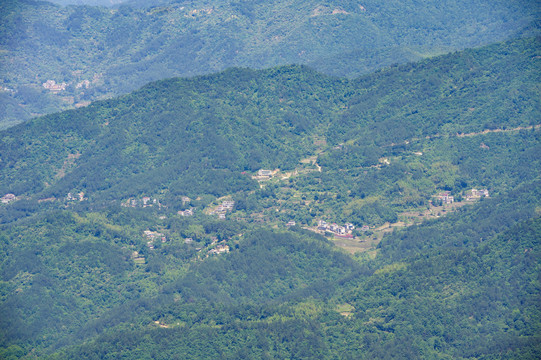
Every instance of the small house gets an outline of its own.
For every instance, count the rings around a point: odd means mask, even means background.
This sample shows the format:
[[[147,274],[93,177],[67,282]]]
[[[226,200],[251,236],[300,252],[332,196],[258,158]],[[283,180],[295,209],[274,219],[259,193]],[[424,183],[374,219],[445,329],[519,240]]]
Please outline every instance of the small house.
[[[221,206],[223,207],[221,208],[228,210],[232,210],[235,204],[235,201],[223,201]]]
[[[176,213],[182,216],[193,216],[193,209],[188,209],[183,211],[179,211]]]
[[[0,200],[2,203],[7,204],[12,201],[16,200],[16,196],[14,194],[8,193],[9,194],[5,194]]]
[[[454,196],[450,195],[450,192],[443,192],[438,195],[438,199],[441,200],[442,204],[450,204],[454,202]]]
[[[272,170],[270,170],[260,169],[258,172],[258,176],[261,177],[268,177],[268,178],[272,177],[273,173]]]

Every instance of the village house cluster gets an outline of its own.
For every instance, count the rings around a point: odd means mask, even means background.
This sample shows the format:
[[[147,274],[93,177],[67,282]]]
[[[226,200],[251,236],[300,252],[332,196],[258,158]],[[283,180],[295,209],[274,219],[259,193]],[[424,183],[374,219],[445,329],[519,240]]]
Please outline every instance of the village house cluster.
[[[280,170],[271,170],[259,169],[256,175],[252,176],[253,179],[261,181],[264,180],[269,180]]]
[[[486,189],[477,190],[478,189],[471,189],[466,195],[466,201],[472,201],[480,199],[482,197],[489,197],[489,191]]]
[[[233,210],[235,203],[235,201],[229,200],[224,200],[221,205],[218,205],[215,209],[210,212],[210,215],[218,215],[219,220],[220,219],[225,219],[226,217],[226,213]]]
[[[7,194],[6,194],[0,198],[1,203],[6,204],[10,203],[11,202],[16,200],[17,199],[15,195],[10,193],[9,193]]]
[[[465,201],[473,201],[478,200],[482,197],[489,197],[489,190],[485,189],[478,190],[474,188],[466,192],[465,197]],[[451,204],[455,202],[455,198],[451,194],[449,191],[445,191],[439,193],[436,198],[440,201],[442,205],[446,205]]]
[[[349,238],[353,238],[352,232],[355,228],[354,224],[348,223],[344,224],[344,226],[341,226],[335,223],[328,224],[328,223],[322,220],[318,220],[318,230],[328,232],[336,236],[340,237]],[[363,228],[364,230],[364,225]]]
[[[225,253],[227,253],[230,251],[230,247],[228,245],[224,244],[218,244],[215,248],[208,251],[208,254],[211,255],[217,255]]]
[[[190,17],[194,17],[199,14],[201,15],[204,14],[209,15],[215,10],[212,8],[203,8],[199,9],[194,9],[189,11],[188,14],[187,14],[183,16],[188,18]]]
[[[227,253],[230,251],[230,247],[226,244],[225,245],[225,241],[220,241],[222,242],[218,244],[218,239],[215,235],[211,237],[212,242],[211,242],[210,246],[216,246],[208,251],[206,257],[208,257],[212,255],[217,255]],[[201,251],[201,248],[197,249]]]
[[[80,192],[77,194],[75,194],[75,195],[70,192],[69,192],[66,197],[66,200],[69,201],[77,201],[81,202],[81,201],[85,200],[84,193],[85,192]]]
[[[154,243],[158,238],[163,243],[167,241],[167,239],[165,235],[161,233],[148,230],[144,230],[144,235],[147,240],[147,246],[148,246],[150,250],[154,250]]]
[[[131,208],[144,207],[142,208],[156,206],[161,207],[161,205],[158,199],[145,196],[140,199],[128,199],[121,203],[121,206],[126,207],[133,207]]]
[[[55,80],[47,80],[46,82],[42,84],[44,88],[52,92],[56,92],[63,91],[65,90],[68,84],[65,83],[57,84]]]
[[[187,217],[189,216],[193,216],[194,214],[194,208],[189,208],[191,209],[182,210],[178,211],[177,214],[183,216]]]
[[[438,194],[437,199],[441,201],[443,205],[444,204],[452,204],[454,201],[454,196],[450,195],[450,193],[449,191],[445,191]]]
[[[86,79],[76,84],[76,89],[80,89],[83,88],[83,87],[88,89],[89,88],[91,83],[90,82],[90,81]]]
[[[194,214],[195,208],[188,208],[190,209],[182,210],[178,211],[177,214],[183,216],[193,216]],[[183,206],[191,202],[191,200],[190,198],[186,196],[182,196],[181,199]]]

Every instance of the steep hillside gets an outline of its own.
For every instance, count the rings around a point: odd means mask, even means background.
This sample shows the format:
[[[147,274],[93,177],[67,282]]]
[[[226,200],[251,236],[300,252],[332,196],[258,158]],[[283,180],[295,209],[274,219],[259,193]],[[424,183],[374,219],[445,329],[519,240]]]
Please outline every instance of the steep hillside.
[[[0,358],[31,359],[170,358],[195,359],[236,358],[363,359],[408,358],[458,359],[533,358],[540,357],[540,235],[541,144],[539,90],[540,40],[531,37],[436,57],[416,64],[400,65],[352,80],[331,77],[302,66],[285,66],[265,70],[233,69],[211,75],[157,81],[123,97],[96,102],[87,107],[38,118],[0,132]]]
[[[257,1],[224,1],[160,2],[160,6],[148,7],[146,2],[133,2],[134,7],[124,5],[114,9],[83,6],[60,7],[49,3],[24,0],[9,0],[0,5],[1,89],[6,98],[1,105],[8,110],[2,113],[0,127],[9,126],[33,116],[86,105],[91,101],[132,91],[150,81],[175,76],[189,76],[219,71],[232,66],[259,68],[287,64],[308,64],[328,74],[353,77],[395,63],[402,63],[458,49],[485,44],[535,32],[539,9],[534,1],[485,1],[383,1],[370,0],[361,4],[355,1],[333,1],[329,2],[284,0],[271,2]]]
[[[539,124],[538,112],[541,105],[536,96],[540,91],[541,78],[539,73],[541,44],[537,38],[492,45],[477,49],[471,49],[415,63],[394,67],[354,80],[353,86],[362,90],[348,103],[349,109],[329,132],[329,136],[339,141],[365,136],[373,138],[376,145],[403,144],[405,139],[409,141],[426,136],[464,134],[485,130],[500,129]],[[370,125],[362,123],[364,119],[371,121]]]
[[[248,357],[257,359],[291,357],[303,359],[385,359],[392,355],[398,358],[455,358],[459,359],[500,358],[536,358],[540,355],[539,336],[541,321],[539,270],[540,221],[531,209],[525,209],[504,232],[498,228],[481,243],[458,244],[452,249],[444,245],[455,234],[443,231],[429,250],[422,250],[397,262],[390,262],[384,253],[369,264],[372,270],[367,268],[341,280],[327,283],[330,269],[341,275],[349,266],[340,265],[342,271],[328,265],[338,259],[338,255],[326,259],[322,246],[312,243],[309,250],[303,249],[305,242],[290,243],[291,236],[286,234],[267,234],[255,243],[240,243],[247,248],[223,258],[195,266],[176,287],[179,292],[174,302],[166,303],[154,299],[138,306],[130,305],[131,312],[116,312],[117,317],[90,324],[82,334],[89,336],[95,331],[104,333],[81,345],[67,347],[51,358],[73,358],[90,359],[108,357],[144,358],[149,356],[168,358],[180,355],[187,359]],[[313,271],[310,262],[318,263],[324,282],[296,296],[283,298],[278,302],[259,301],[252,303],[249,299],[260,291],[281,291],[281,286],[266,287],[269,281],[287,281],[298,276],[303,279]],[[463,214],[479,226],[489,226],[498,222],[504,210],[490,211],[494,204],[483,203]],[[527,201],[528,197],[538,199],[540,184],[531,184],[507,195],[518,201]],[[451,221],[441,219],[432,224],[444,229]],[[242,301],[232,304],[224,293],[229,292]],[[397,241],[411,235],[406,231],[394,237]],[[268,262],[260,258],[263,250],[270,258]],[[506,207],[505,198],[494,202]],[[286,264],[296,258],[294,269]],[[422,241],[432,240],[432,235],[426,235]],[[250,257],[254,253],[253,263],[245,263]],[[309,254],[308,262],[299,258]]]
[[[474,245],[468,242],[477,238],[466,235],[465,241],[450,248],[447,244],[463,230],[450,226],[442,226],[437,234],[421,227],[414,232],[425,232],[418,240],[425,243],[429,242],[432,248],[419,251],[411,258],[380,267],[366,282],[343,299],[355,308],[356,324],[369,324],[370,331],[365,330],[359,339],[367,345],[367,352],[374,358],[383,358],[390,352],[406,354],[408,358],[429,357],[442,358],[444,353],[453,358],[465,359],[482,358],[537,358],[541,352],[539,345],[539,334],[541,323],[539,268],[540,222],[537,215],[537,220],[512,222],[514,226],[503,232],[496,225],[502,215],[497,216],[493,213],[484,218],[478,214],[472,216],[479,225],[486,227],[494,226],[492,234],[482,239],[482,243]],[[411,241],[411,235],[407,231],[395,237],[396,241]],[[531,197],[540,190],[537,183],[535,192],[520,189]],[[386,253],[381,253],[381,259],[387,262]],[[470,231],[475,232],[477,227],[471,226]],[[513,198],[524,198],[516,193]],[[386,244],[382,243],[381,250],[386,249]],[[505,206],[505,202],[499,202],[498,206]],[[524,219],[534,215],[530,212]]]
[[[66,193],[83,193],[91,200],[121,200],[135,196],[166,194],[172,198],[184,195],[195,196],[206,194],[221,196],[258,187],[250,176],[260,168],[293,170],[303,158],[321,150],[321,139],[329,145],[319,159],[325,170],[334,170],[374,166],[383,157],[414,149],[410,145],[414,140],[490,130],[538,126],[539,42],[532,38],[444,56],[415,65],[400,66],[352,81],[327,77],[303,67],[286,67],[259,71],[235,69],[218,74],[188,79],[174,79],[153,83],[132,94],[116,99],[96,103],[86,108],[48,116],[1,132],[0,193],[12,193],[34,200],[66,197]],[[347,144],[334,149],[329,148],[343,142]]]
[[[61,196],[72,189],[105,199],[116,199],[168,190],[174,195],[196,196],[202,194],[223,195],[241,190],[253,190],[257,184],[243,171],[252,172],[264,167],[290,169],[313,148],[310,135],[334,117],[342,101],[343,81],[326,77],[304,68],[291,67],[257,72],[250,70],[230,70],[220,74],[190,79],[168,80],[148,85],[136,93],[118,99],[97,103],[87,108],[46,117],[4,132],[2,153],[3,183],[6,191],[30,194],[42,193],[44,197]]]
[[[29,223],[3,229],[2,258],[2,282],[5,295],[1,307],[1,347],[10,344],[22,344],[44,349],[77,343],[81,340],[128,321],[140,322],[162,306],[170,306],[174,303],[190,309],[193,302],[208,302],[222,306],[235,304],[239,306],[273,304],[314,295],[329,298],[333,292],[332,284],[352,274],[358,267],[352,259],[333,249],[326,239],[309,232],[277,232],[255,230],[227,241],[228,253],[217,255],[205,247],[204,253],[200,248],[205,242],[186,244],[181,235],[186,228],[173,219],[161,223],[166,240],[158,243],[150,251],[145,243],[144,230],[156,226],[155,219],[135,212],[117,210],[106,213],[89,213],[81,215],[71,212],[52,212]],[[224,223],[201,222],[215,235],[222,235]],[[235,231],[246,231],[243,226],[237,225]],[[139,254],[134,259],[133,251]]]

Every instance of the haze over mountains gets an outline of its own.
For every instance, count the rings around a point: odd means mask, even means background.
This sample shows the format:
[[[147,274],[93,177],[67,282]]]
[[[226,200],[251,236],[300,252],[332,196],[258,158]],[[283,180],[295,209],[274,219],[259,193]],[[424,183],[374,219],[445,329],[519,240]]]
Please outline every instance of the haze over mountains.
[[[80,0],[88,5],[62,6],[31,0],[0,1],[0,271],[0,359],[541,359],[541,96],[541,43],[538,1],[375,1],[203,1],[133,0],[105,7],[86,6],[101,0]]]
[[[540,110],[539,97],[541,46],[538,38],[523,38],[395,66],[353,79],[336,78],[299,65],[259,70],[234,68],[215,74],[155,81],[132,93],[81,108],[34,119],[0,132],[0,215],[1,302],[0,307],[0,355],[6,358],[96,359],[101,358],[298,358],[303,359],[456,358],[460,359],[535,358],[541,354],[540,259]],[[321,221],[356,226],[350,238],[317,229]],[[474,196],[474,189],[485,189],[490,195]],[[261,169],[272,169],[270,176],[259,176]]]
[[[315,153],[314,138],[325,138],[329,146],[355,141],[356,151],[367,148],[366,159],[347,159],[348,153],[330,152],[321,160],[330,167],[347,167],[347,162],[375,165],[383,153],[376,148],[428,136],[481,132],[485,130],[534,126],[539,121],[539,42],[532,38],[444,56],[416,64],[399,66],[354,80],[332,78],[303,67],[284,67],[267,70],[232,69],[218,74],[186,79],[171,79],[150,84],[132,94],[116,99],[96,103],[86,108],[49,116],[3,132],[0,193],[61,197],[69,192],[84,191],[92,198],[111,198],[110,193],[123,197],[173,188],[190,196],[203,192],[221,196],[246,187],[253,188],[254,182],[240,172],[253,172],[263,168],[293,170],[300,160]]]
[[[403,63],[434,55],[523,35],[534,34],[538,31],[539,5],[533,1],[413,1],[369,1],[361,3],[354,1],[251,1],[229,2],[218,1],[160,2],[158,6],[148,7],[150,3],[133,1],[114,9],[84,6],[61,7],[48,3],[23,0],[2,1],[0,35],[2,88],[0,105],[2,126],[6,127],[33,116],[85,105],[92,101],[132,91],[150,81],[175,76],[189,76],[214,72],[233,66],[260,68],[286,64],[307,64],[328,74],[354,77],[394,63]]]

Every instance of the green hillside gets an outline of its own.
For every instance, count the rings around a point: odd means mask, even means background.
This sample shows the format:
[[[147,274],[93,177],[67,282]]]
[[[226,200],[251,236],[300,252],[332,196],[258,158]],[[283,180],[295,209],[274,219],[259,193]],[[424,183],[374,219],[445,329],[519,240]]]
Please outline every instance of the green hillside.
[[[218,197],[257,189],[257,182],[250,177],[259,169],[279,169],[283,172],[296,170],[301,159],[317,154],[323,172],[309,174],[299,180],[289,179],[297,188],[306,186],[305,178],[323,176],[330,192],[359,191],[339,185],[345,178],[347,184],[369,182],[366,171],[378,176],[399,178],[402,164],[393,161],[381,172],[376,169],[382,158],[390,159],[422,151],[427,145],[428,154],[420,158],[408,157],[406,166],[415,168],[420,180],[427,171],[433,185],[424,182],[416,186],[428,187],[421,196],[427,199],[437,190],[454,190],[461,179],[475,186],[499,185],[496,172],[481,180],[472,163],[460,160],[461,154],[452,148],[458,141],[479,159],[486,158],[488,167],[499,157],[517,156],[497,150],[483,151],[468,133],[487,138],[488,146],[498,143],[512,151],[523,141],[525,152],[519,153],[526,161],[539,162],[531,153],[537,146],[537,132],[527,132],[512,145],[498,138],[498,130],[509,136],[509,130],[537,126],[539,118],[539,42],[533,38],[447,55],[413,65],[400,66],[351,81],[324,76],[304,67],[282,67],[261,71],[234,69],[217,74],[187,79],[175,79],[152,83],[133,93],[119,98],[96,103],[86,108],[48,116],[1,132],[0,193],[12,193],[32,201],[64,198],[69,193],[83,192],[91,201],[121,201],[131,197],[156,196],[167,203],[177,201],[180,196],[196,197],[207,194]],[[524,164],[521,169],[537,175],[536,168]],[[450,149],[430,156],[440,145]],[[446,143],[445,138],[468,134]],[[449,164],[445,177],[439,169]],[[516,167],[518,163],[511,161],[503,166]],[[327,176],[339,171],[341,177]]]
[[[539,357],[540,314],[540,164],[539,40],[531,37],[449,54],[411,64],[399,65],[354,79],[335,78],[303,66],[285,66],[263,70],[231,69],[216,74],[156,81],[128,95],[93,103],[87,107],[33,119],[0,132],[0,359],[145,359],[236,359],[240,358],[359,359],[507,359]],[[318,227],[322,221],[355,227],[348,234]]]
[[[87,108],[50,116],[4,132],[2,155],[3,184],[9,192],[61,197],[73,189],[86,192],[90,196],[105,199],[116,199],[168,190],[172,196],[183,195],[195,196],[203,194],[223,195],[241,190],[253,190],[257,184],[244,171],[252,172],[264,167],[292,168],[313,148],[310,135],[330,120],[342,101],[343,81],[326,77],[304,68],[290,67],[256,72],[249,70],[230,70],[220,74],[190,79],[177,79],[151,84],[133,94],[117,99],[97,103]],[[50,140],[42,141],[40,134],[45,134]],[[27,152],[24,161],[21,152]]]
[[[327,289],[327,283],[344,278],[356,270],[357,265],[345,255],[333,250],[325,239],[308,234],[280,233],[260,230],[247,232],[242,238],[228,240],[231,250],[229,254],[207,258],[195,245],[186,244],[180,235],[183,226],[172,220],[161,223],[168,241],[156,245],[155,249],[149,250],[144,241],[143,230],[158,226],[150,217],[125,211],[104,213],[88,213],[82,216],[72,212],[54,212],[35,220],[33,224],[20,224],[2,232],[7,241],[2,243],[4,291],[10,293],[2,304],[2,343],[26,343],[39,348],[70,344],[124,321],[146,321],[148,312],[164,304],[199,302],[203,301],[222,304],[256,304],[277,303],[285,299],[320,293],[318,286]],[[224,223],[207,222],[197,224],[218,237],[225,232],[217,231]],[[136,250],[147,263],[140,264],[131,254]],[[245,231],[242,226],[236,225],[235,231]],[[25,239],[23,243],[17,240],[20,236]],[[204,240],[196,244],[204,245]]]
[[[440,254],[420,252],[415,258],[377,268],[371,276],[356,277],[359,286],[327,301],[309,298],[276,306],[264,305],[226,306],[219,302],[210,303],[202,302],[169,305],[149,313],[149,317],[134,329],[118,327],[99,336],[92,342],[63,351],[57,358],[142,358],[146,357],[171,358],[178,356],[189,359],[232,358],[246,357],[258,359],[292,357],[306,359],[363,359],[408,358],[504,359],[535,358],[541,354],[539,344],[540,318],[539,296],[540,286],[538,278],[540,221],[523,221],[502,234],[486,239],[484,244],[472,249],[460,248]]]
[[[540,7],[533,1],[398,1],[368,1],[361,4],[354,1],[302,1],[284,0],[271,2],[257,1],[221,1],[161,2],[159,6],[149,7],[146,2],[123,5],[113,9],[87,6],[62,7],[49,3],[24,0],[6,0],[0,6],[0,29],[1,107],[7,110],[1,113],[0,126],[7,127],[34,116],[86,105],[91,101],[107,98],[132,91],[151,81],[176,76],[190,76],[215,72],[231,67],[261,68],[287,64],[307,64],[328,74],[353,77],[396,63],[403,63],[451,51],[536,33]]]
[[[339,358],[345,354],[352,358],[383,358],[391,352],[407,358],[420,356],[466,358],[506,354],[508,358],[535,356],[540,323],[539,292],[539,220],[529,220],[539,207],[539,182],[520,187],[503,197],[483,202],[461,214],[397,233],[380,244],[381,252],[375,260],[357,265],[345,255],[331,249],[327,241],[308,232],[272,232],[258,230],[229,241],[231,253],[206,258],[173,234],[181,228],[172,220],[161,224],[169,239],[154,251],[143,250],[141,228],[156,226],[155,220],[140,211],[116,210],[102,214],[49,213],[46,217],[3,230],[3,275],[6,298],[2,305],[3,345],[11,344],[11,350],[34,348],[38,358],[52,343],[61,348],[101,334],[84,345],[67,347],[58,358],[82,358],[117,357],[142,358],[159,354],[166,359],[178,354],[186,358],[238,357],[240,353],[254,358],[297,356],[301,358]],[[134,264],[129,255],[134,244],[147,258],[147,265]],[[415,242],[430,247],[411,252],[411,244]],[[391,243],[409,246],[409,254]],[[209,231],[217,224],[204,223]]]

